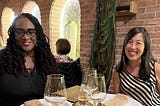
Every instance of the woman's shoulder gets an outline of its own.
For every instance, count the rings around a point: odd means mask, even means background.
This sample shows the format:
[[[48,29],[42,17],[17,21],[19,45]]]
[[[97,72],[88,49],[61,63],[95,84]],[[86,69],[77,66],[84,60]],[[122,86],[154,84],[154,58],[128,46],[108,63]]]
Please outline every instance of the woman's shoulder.
[[[2,57],[4,56],[2,56],[5,50],[5,47],[1,48],[0,49],[0,60]]]
[[[160,72],[160,63],[156,62],[155,63],[155,71],[156,71]]]
[[[119,78],[119,72],[117,70],[113,70],[112,73],[112,77],[115,81],[115,79]]]

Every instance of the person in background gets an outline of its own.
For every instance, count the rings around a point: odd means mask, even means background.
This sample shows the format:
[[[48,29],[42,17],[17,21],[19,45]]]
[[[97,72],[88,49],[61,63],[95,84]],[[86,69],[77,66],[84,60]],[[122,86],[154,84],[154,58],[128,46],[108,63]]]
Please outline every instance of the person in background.
[[[20,15],[16,17],[9,29],[8,31],[9,37],[7,40],[7,44],[5,48],[0,51],[0,105],[3,106],[19,106],[24,103],[24,106],[36,106],[36,104],[40,106],[40,103],[35,99],[39,99],[43,98],[46,79],[47,75],[52,74],[57,72],[56,62],[54,56],[51,52],[49,43],[48,38],[44,33],[42,27],[37,19],[32,15],[28,13],[21,13]]]
[[[56,43],[56,51],[58,56],[55,56],[56,60],[57,63],[61,62],[65,62],[63,63],[67,62],[71,62],[74,60],[68,56],[67,57],[67,53],[68,55],[71,49],[71,46],[69,41],[68,40],[64,38],[61,38],[57,40]]]
[[[131,29],[130,30],[124,39],[122,53],[120,61],[116,68],[113,72],[113,93],[120,93],[128,95],[141,103],[142,105],[147,106],[160,106],[160,64],[154,60],[151,54],[150,45],[150,40],[149,35],[145,28],[141,27],[135,27]]]
[[[66,55],[70,53],[71,47],[70,43],[67,39],[63,38],[61,38],[57,40],[56,43],[56,49],[58,56],[55,56],[57,64],[57,69],[58,73],[64,75],[65,82],[66,88],[72,87],[78,85],[82,84],[81,83],[82,77],[82,72],[80,64],[80,58],[79,58],[75,60],[74,60],[68,56]]]

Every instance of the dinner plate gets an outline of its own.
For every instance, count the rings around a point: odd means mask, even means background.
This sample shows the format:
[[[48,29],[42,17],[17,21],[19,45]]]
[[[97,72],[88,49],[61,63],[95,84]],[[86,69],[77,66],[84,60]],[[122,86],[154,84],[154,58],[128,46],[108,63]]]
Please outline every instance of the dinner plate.
[[[45,99],[39,99],[40,103],[44,106],[48,106],[48,105]],[[64,104],[60,106],[72,106],[73,103],[72,103],[68,101],[64,102],[66,103],[62,103]],[[25,106],[23,104],[19,106]]]
[[[125,106],[141,106],[143,105],[134,99],[133,98],[129,98],[129,102],[124,105]],[[103,102],[104,103],[112,99],[117,95],[114,94],[107,94],[107,96]]]

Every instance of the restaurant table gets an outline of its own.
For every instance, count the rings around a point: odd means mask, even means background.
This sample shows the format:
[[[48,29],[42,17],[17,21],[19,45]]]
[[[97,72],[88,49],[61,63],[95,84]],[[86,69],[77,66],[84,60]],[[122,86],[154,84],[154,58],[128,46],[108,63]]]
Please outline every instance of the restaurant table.
[[[73,103],[73,106],[80,106],[80,104],[78,102],[78,94],[80,87],[81,86],[75,86],[67,89],[68,96],[68,100]],[[141,106],[143,105],[134,99],[130,97],[129,98],[128,102],[124,105],[122,106]],[[107,94],[106,98],[105,99],[102,103],[109,101],[115,97],[117,95],[115,94]],[[117,105],[120,106],[122,105]]]
[[[68,105],[63,105],[66,106],[80,106],[80,104],[78,102],[78,93],[80,89],[80,86],[74,86],[67,89],[67,100],[69,101],[66,101],[70,104]],[[118,106],[142,106],[142,104],[141,104],[137,101],[132,98],[129,98],[128,102],[124,105],[115,105]],[[104,104],[108,101],[109,101],[115,97],[117,95],[115,94],[107,94],[106,98],[105,99],[102,103],[103,104]],[[41,99],[41,102],[44,102],[44,99]],[[116,106],[114,105],[108,105],[111,106]],[[21,106],[23,106],[22,104]]]
[[[66,102],[70,105],[64,105],[67,106],[71,106],[72,103],[72,106],[80,106],[78,102],[77,103],[78,99],[78,93],[80,89],[80,86],[74,86],[67,89],[67,95],[68,99],[67,97],[68,101]],[[47,106],[45,101],[46,100],[42,99],[37,100],[41,102],[41,104],[43,104],[45,106]],[[25,106],[23,104],[19,106]]]

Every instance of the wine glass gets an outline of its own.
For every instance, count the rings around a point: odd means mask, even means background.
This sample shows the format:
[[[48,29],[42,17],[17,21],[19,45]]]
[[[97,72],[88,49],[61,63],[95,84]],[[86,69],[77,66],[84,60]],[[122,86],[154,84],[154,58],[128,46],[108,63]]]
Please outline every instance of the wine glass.
[[[65,85],[64,76],[60,74],[52,74],[47,76],[47,80],[44,93],[44,98],[48,105],[49,106],[53,106],[62,105],[67,99],[67,93]]]
[[[95,75],[97,74],[97,70],[94,68],[86,68],[82,70],[82,80],[79,93],[78,97],[78,101],[81,106],[91,106],[91,105],[88,101],[86,97],[87,93],[88,95],[88,90],[86,86],[87,82],[87,79],[88,75],[92,74]]]
[[[93,75],[97,75],[97,70],[94,68],[86,68],[82,70],[82,80],[81,84],[86,84],[87,83],[87,79],[88,75],[93,74]]]
[[[106,89],[105,78],[103,74],[99,74],[95,75],[96,74],[90,74],[89,76],[88,74],[87,80],[87,84],[86,84],[88,91],[88,93],[87,98],[89,102],[95,106],[97,106],[102,103],[102,102],[106,97],[107,93],[106,95]]]

